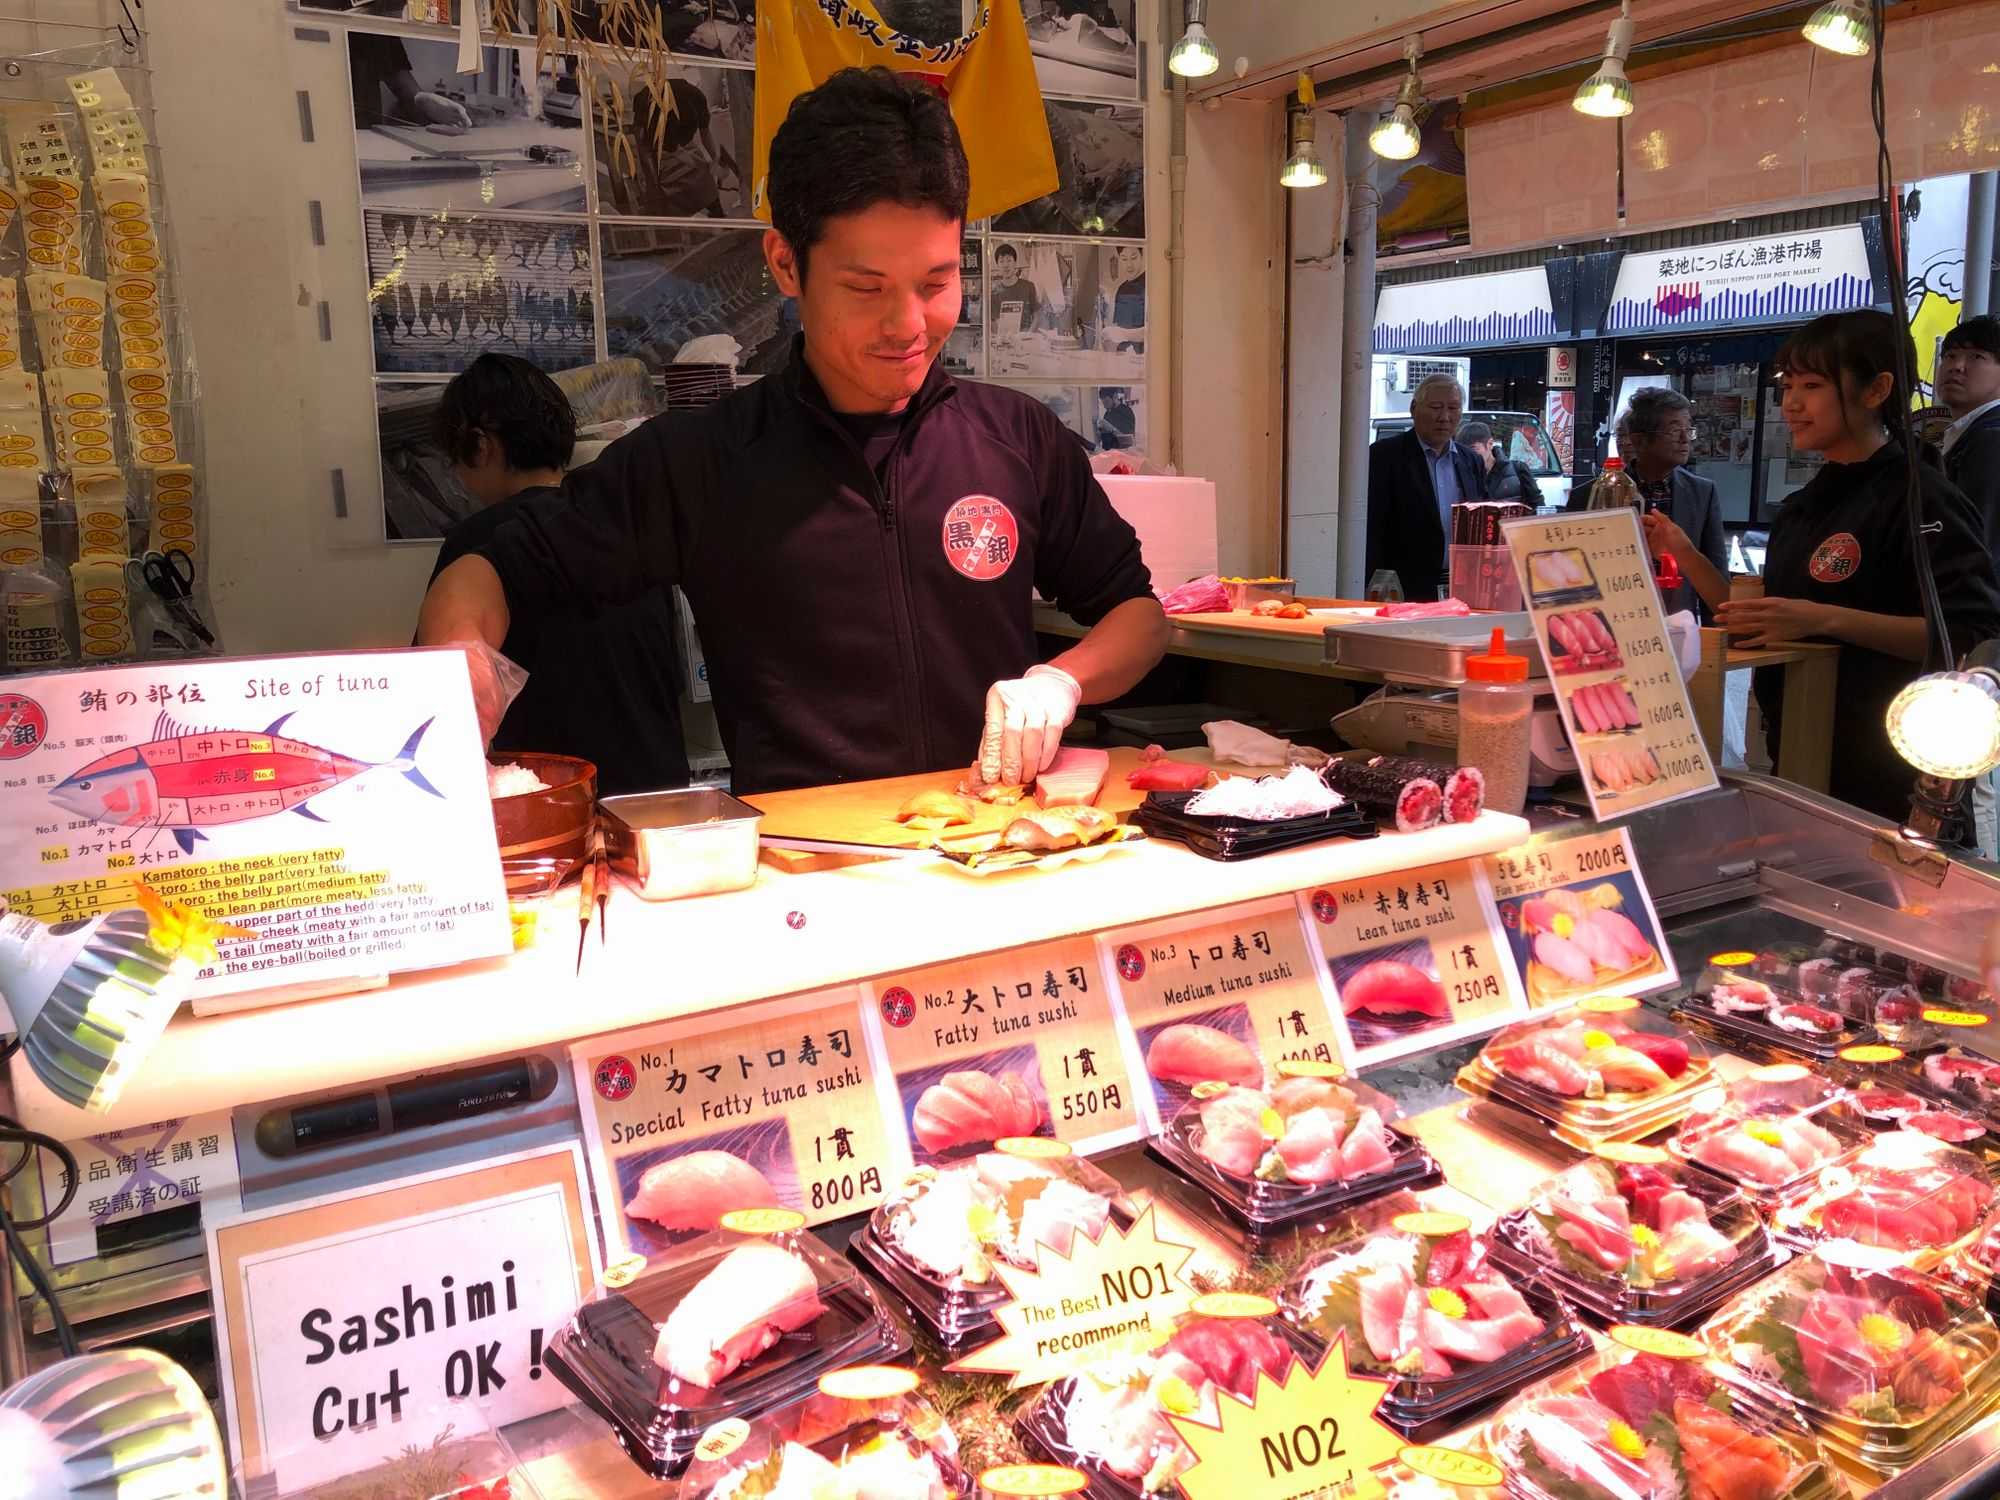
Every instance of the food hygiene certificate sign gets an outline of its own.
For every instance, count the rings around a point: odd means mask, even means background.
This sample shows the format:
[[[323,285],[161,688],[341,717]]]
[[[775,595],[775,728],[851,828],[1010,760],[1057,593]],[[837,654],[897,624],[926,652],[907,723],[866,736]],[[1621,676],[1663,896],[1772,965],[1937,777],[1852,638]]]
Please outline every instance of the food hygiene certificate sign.
[[[1140,1135],[1141,1114],[1128,1057],[1092,937],[1080,936],[936,965],[927,969],[875,979],[865,988],[870,1042],[895,1085],[912,1157],[920,1165],[964,1159],[1009,1136],[1050,1135],[1083,1151],[1132,1142]]]
[[[1138,1046],[1147,1129],[1156,1133],[1190,1100],[1193,1086],[1212,1078],[1257,1088],[1280,1059],[1339,1062],[1340,1054],[1328,1002],[1293,897],[1189,915],[1100,935],[1098,941],[1113,976],[1118,1008]]]
[[[652,1259],[716,1226],[721,1214],[737,1208],[781,1207],[799,1210],[813,1224],[871,1210],[898,1181],[903,1157],[894,1094],[885,1088],[865,1043],[858,990],[847,988],[757,1006],[704,1030],[684,1020],[593,1038],[571,1050],[589,1155],[612,1260],[632,1252]]]
[[[1561,1006],[1594,994],[1638,995],[1677,984],[1676,968],[1624,826],[1557,836],[1543,835],[1483,861],[1506,939],[1505,951],[1533,1010]]]
[[[1413,869],[1318,889],[1305,896],[1314,936],[1334,989],[1343,1061],[1358,1069],[1493,1029],[1526,1013],[1521,993],[1505,957],[1505,945],[1482,874],[1473,862],[1462,861]]]
[[[12,678],[0,684],[0,890],[11,908],[50,922],[132,905],[139,880],[164,897],[250,929],[256,937],[225,942],[201,978],[198,996],[437,966],[510,952],[511,936],[480,734],[462,652],[444,649],[161,663]]]
[[[1601,821],[1710,790],[1719,784],[1677,663],[1636,511],[1622,507],[1554,518],[1529,518],[1505,524],[1505,534],[1594,815]]]

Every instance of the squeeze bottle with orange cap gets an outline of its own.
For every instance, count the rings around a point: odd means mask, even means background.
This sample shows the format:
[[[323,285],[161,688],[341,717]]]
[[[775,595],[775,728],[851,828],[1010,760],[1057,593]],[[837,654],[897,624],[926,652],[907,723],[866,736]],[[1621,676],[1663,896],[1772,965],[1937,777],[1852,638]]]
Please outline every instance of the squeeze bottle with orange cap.
[[[1529,774],[1531,718],[1535,693],[1528,681],[1528,659],[1505,651],[1504,628],[1495,626],[1487,653],[1468,656],[1465,661],[1465,681],[1459,692],[1458,760],[1461,767],[1476,767],[1483,777],[1486,809],[1517,815],[1524,810]]]

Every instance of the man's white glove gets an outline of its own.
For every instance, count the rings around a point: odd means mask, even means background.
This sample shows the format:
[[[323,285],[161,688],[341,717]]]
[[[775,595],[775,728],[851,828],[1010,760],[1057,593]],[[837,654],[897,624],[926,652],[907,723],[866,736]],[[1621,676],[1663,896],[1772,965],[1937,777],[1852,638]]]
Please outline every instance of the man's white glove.
[[[1030,668],[1022,678],[998,682],[988,690],[979,759],[980,779],[987,784],[1021,785],[1034,778],[1056,758],[1064,732],[1074,719],[1083,695],[1080,684],[1064,670],[1044,663]]]

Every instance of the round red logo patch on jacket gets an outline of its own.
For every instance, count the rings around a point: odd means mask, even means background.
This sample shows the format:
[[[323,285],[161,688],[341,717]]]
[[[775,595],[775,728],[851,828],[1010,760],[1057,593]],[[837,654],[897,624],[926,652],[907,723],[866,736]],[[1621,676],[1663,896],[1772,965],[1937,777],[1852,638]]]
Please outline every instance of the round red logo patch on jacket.
[[[993,581],[1005,575],[1018,555],[1019,531],[1016,519],[1007,505],[991,496],[969,495],[955,502],[946,515],[941,536],[946,559],[957,573],[976,581]]]
[[[1815,550],[1810,560],[1809,571],[1812,578],[1823,583],[1837,583],[1847,581],[1858,572],[1862,556],[1860,544],[1852,533],[1840,532],[1826,538]]]

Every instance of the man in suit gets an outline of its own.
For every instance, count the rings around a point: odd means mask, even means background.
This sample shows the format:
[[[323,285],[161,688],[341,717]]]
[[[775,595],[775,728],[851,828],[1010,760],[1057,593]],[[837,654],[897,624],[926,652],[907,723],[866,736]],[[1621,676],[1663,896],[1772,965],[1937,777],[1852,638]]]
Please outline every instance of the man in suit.
[[[1438,373],[1421,382],[1411,401],[1412,431],[1378,439],[1370,446],[1367,527],[1367,575],[1387,567],[1397,573],[1407,601],[1433,601],[1449,581],[1447,545],[1453,503],[1484,498],[1483,472],[1477,456],[1455,440],[1465,403],[1465,391],[1453,377]]]
[[[1666,611],[1695,610],[1703,624],[1713,624],[1714,612],[1729,596],[1727,542],[1716,485],[1685,467],[1692,450],[1694,434],[1692,403],[1678,393],[1666,387],[1645,387],[1635,392],[1617,427],[1617,450],[1641,498],[1645,540],[1653,558],[1672,555],[1684,581],[1663,599]],[[1568,510],[1590,509],[1595,483],[1571,494]]]
[[[2000,564],[2000,319],[1989,315],[1971,318],[1950,330],[1942,340],[1938,364],[1937,394],[1955,418],[1942,443],[1946,476],[1972,500],[1984,523],[1989,549]]]

